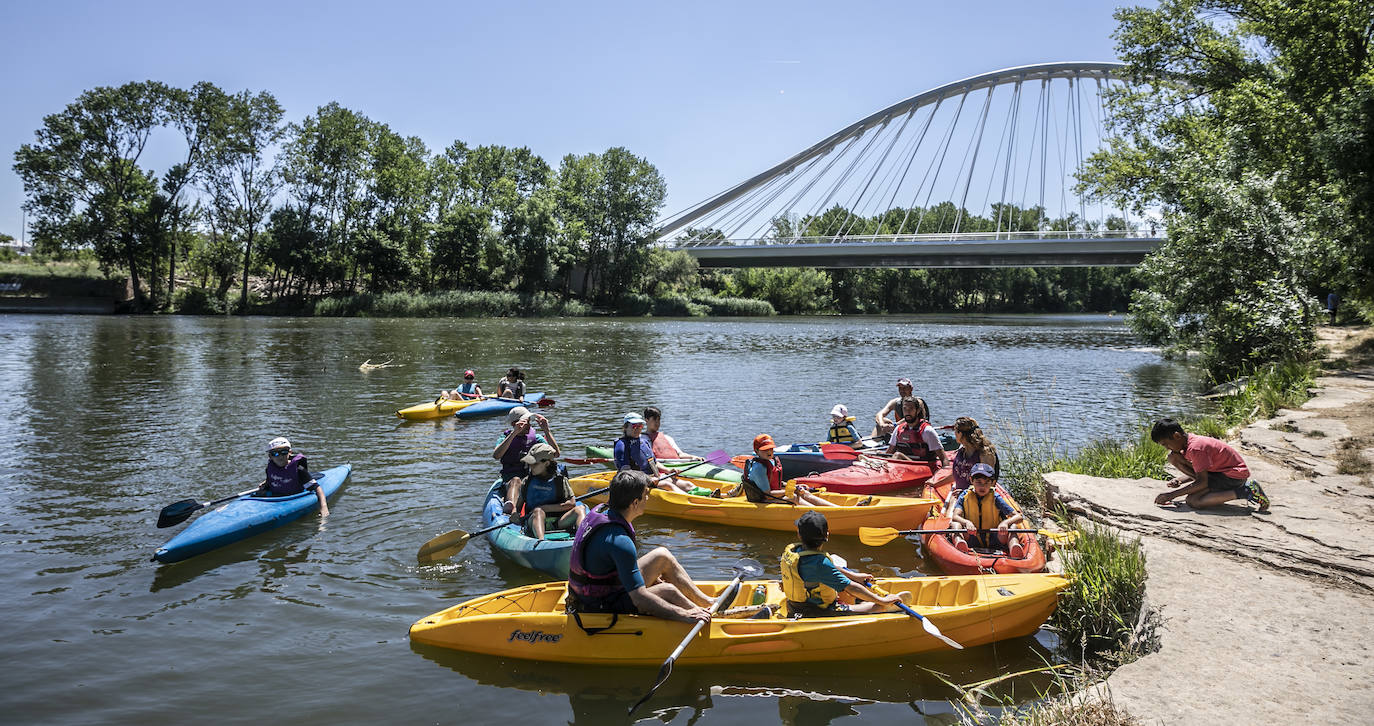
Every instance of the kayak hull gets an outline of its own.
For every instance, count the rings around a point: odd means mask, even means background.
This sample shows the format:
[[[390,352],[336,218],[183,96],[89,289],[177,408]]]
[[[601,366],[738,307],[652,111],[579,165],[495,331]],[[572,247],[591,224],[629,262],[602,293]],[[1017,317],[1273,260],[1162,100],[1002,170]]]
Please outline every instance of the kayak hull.
[[[517,406],[537,404],[545,395],[541,392],[527,394],[522,402],[511,399],[488,398],[466,407],[456,412],[456,417],[460,419],[471,419],[505,414]]]
[[[1010,535],[1020,541],[1023,547],[1023,556],[1015,559],[1001,549],[990,552],[969,551],[964,552],[955,547],[953,538],[962,536],[955,534],[922,534],[922,546],[926,558],[934,560],[943,572],[949,575],[969,575],[992,572],[1007,574],[1044,572],[1046,564],[1046,556],[1035,535],[1028,533]],[[921,528],[926,530],[947,529],[951,527],[950,520],[947,516],[936,516],[928,518]],[[995,490],[1019,511],[1020,507],[999,484]]]
[[[156,562],[167,563],[181,561],[282,526],[318,509],[318,501],[314,491],[306,491],[299,494],[283,497],[271,497],[243,496],[205,513],[155,551],[153,558]],[[341,465],[316,474],[316,480],[328,499],[339,490],[351,475],[351,465]]]
[[[522,566],[539,571],[558,578],[567,578],[569,573],[569,560],[573,539],[569,533],[548,533],[548,538],[541,540],[528,536],[522,525],[511,523],[509,516],[502,512],[504,501],[504,483],[498,479],[491,488],[485,500],[482,515],[482,525],[483,529],[500,524],[506,525],[484,534],[493,550]]]
[[[859,527],[894,527],[900,529],[916,529],[925,519],[937,500],[895,497],[873,497],[869,505],[857,506],[865,497],[827,492],[818,495],[841,506],[820,508],[787,504],[754,504],[741,497],[718,499],[653,488],[645,512],[652,515],[733,526],[789,532],[795,532],[795,521],[805,510],[816,509],[826,515],[831,535],[857,535]],[[571,485],[577,496],[608,485],[614,472],[600,472],[570,480]],[[721,482],[684,477],[697,486],[713,489],[732,487]],[[587,499],[589,503],[601,503],[607,498],[605,494]]]
[[[447,400],[422,403],[397,410],[396,415],[400,418],[407,420],[431,420],[451,416],[464,409],[479,402],[477,399],[471,400]]]
[[[691,624],[637,615],[580,614],[581,626],[564,610],[567,582],[554,582],[517,588],[477,598],[423,618],[410,627],[411,642],[503,657],[555,662],[631,666],[659,665],[690,630]],[[827,618],[786,619],[776,606],[773,618],[760,620],[717,617],[708,623],[676,660],[678,665],[765,664],[784,662],[820,662],[891,657],[946,650],[950,647],[924,630],[920,622],[900,612]],[[1007,575],[1003,576],[879,579],[876,584],[892,593],[911,592],[913,608],[934,623],[947,636],[967,647],[1031,635],[1041,626],[1057,606],[1057,595],[1069,582],[1060,575]],[[767,602],[780,607],[783,597],[780,581],[746,581],[724,608],[748,605],[757,587],[763,584]],[[703,591],[712,597],[726,590],[729,582],[697,582]],[[608,628],[597,635],[588,635],[582,628]]]
[[[813,488],[823,488],[836,493],[873,494],[905,490],[923,486],[932,476],[932,467],[924,462],[908,462],[866,458],[848,467],[797,478],[797,482]]]
[[[721,467],[711,463],[704,463],[691,459],[659,459],[657,463],[668,469],[683,469],[691,466],[690,478],[707,479],[719,482],[738,484],[741,480],[741,473],[737,468]],[[587,459],[593,458],[613,460],[613,449],[605,447],[587,446],[585,450]],[[614,463],[607,463],[607,468],[614,468]]]

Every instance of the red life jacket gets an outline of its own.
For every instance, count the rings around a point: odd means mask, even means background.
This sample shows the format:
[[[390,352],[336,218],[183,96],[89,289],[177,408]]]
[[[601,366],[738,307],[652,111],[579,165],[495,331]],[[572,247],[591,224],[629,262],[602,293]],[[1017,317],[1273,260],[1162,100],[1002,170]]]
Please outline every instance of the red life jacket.
[[[751,465],[746,464],[741,479],[744,486],[744,493],[747,500],[756,503],[776,503],[781,502],[790,503],[787,499],[775,495],[770,492],[782,490],[783,486],[781,478],[781,464],[775,457],[770,460],[755,455],[750,461],[763,463],[767,471],[768,478],[766,489],[764,483],[754,481],[750,476]]]
[[[925,440],[923,434],[932,427],[928,420],[921,419],[914,425],[903,419],[898,424],[892,436],[896,446],[894,450],[905,454],[917,460],[925,461],[933,464],[938,462],[939,458],[937,452],[931,449]]]

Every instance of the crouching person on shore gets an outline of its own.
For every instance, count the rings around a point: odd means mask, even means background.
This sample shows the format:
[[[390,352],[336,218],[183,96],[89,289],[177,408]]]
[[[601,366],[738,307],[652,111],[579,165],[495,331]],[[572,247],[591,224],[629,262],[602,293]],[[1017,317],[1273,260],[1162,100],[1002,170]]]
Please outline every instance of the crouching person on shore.
[[[1250,470],[1241,455],[1230,445],[1217,439],[1196,434],[1188,434],[1176,420],[1165,418],[1156,421],[1152,426],[1151,439],[1169,451],[1167,462],[1183,474],[1166,482],[1171,491],[1161,492],[1155,499],[1156,504],[1164,505],[1179,497],[1186,497],[1185,502],[1193,509],[1211,508],[1236,499],[1243,499],[1257,504],[1257,513],[1268,513],[1271,502],[1259,484],[1250,478]]]

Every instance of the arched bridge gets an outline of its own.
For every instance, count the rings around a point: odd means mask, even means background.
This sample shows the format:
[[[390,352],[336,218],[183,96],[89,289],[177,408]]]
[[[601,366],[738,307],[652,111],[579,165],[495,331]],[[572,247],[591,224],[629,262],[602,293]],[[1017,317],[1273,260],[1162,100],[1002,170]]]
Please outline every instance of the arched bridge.
[[[867,267],[1119,266],[1136,264],[1161,241],[1158,222],[1134,217],[1077,193],[1075,174],[1086,158],[1106,142],[1111,123],[1103,92],[1122,82],[1123,64],[1107,62],[1064,62],[1011,68],[962,79],[905,99],[845,127],[778,164],[659,223],[656,238],[667,247],[685,250],[706,267],[788,266]]]

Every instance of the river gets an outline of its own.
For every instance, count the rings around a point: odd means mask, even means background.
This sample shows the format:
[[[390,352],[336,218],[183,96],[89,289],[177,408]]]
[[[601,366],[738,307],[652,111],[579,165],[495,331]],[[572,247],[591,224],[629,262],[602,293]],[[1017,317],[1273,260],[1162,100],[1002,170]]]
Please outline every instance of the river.
[[[489,454],[504,427],[502,419],[403,423],[392,412],[456,384],[470,366],[486,389],[512,364],[529,370],[528,385],[557,399],[545,412],[567,455],[615,438],[622,413],[655,404],[664,410],[664,427],[688,451],[745,453],[754,434],[766,431],[781,443],[822,438],[832,404],[843,402],[865,423],[895,392],[895,379],[909,376],[940,424],[971,413],[997,442],[1021,425],[1059,449],[1128,433],[1145,416],[1190,412],[1196,406],[1191,372],[1138,343],[1117,317],[1095,316],[924,317],[723,319],[421,320],[0,315],[0,616],[5,624],[0,711],[10,723],[282,722],[317,723],[615,723],[653,678],[653,669],[612,670],[497,660],[410,645],[406,629],[417,619],[472,596],[545,579],[495,557],[479,539],[446,565],[416,566],[418,544],[447,529],[477,529],[479,501],[497,473]],[[855,714],[910,723],[950,723],[952,692],[940,679],[966,684],[1051,660],[1052,634],[908,659],[729,670],[679,668],[641,715],[666,723],[824,723]],[[316,516],[173,566],[149,562],[152,551],[176,530],[154,528],[158,509],[181,498],[214,499],[260,482],[266,441],[281,434],[309,456],[314,470],[351,462],[354,474],[323,522]],[[644,518],[640,542],[671,547],[700,579],[727,579],[722,567],[742,556],[775,565],[790,536]],[[831,549],[876,572],[918,574],[925,566],[902,539],[877,549],[837,538]],[[1005,681],[994,692],[1018,702],[1033,698],[1044,677]],[[394,367],[360,372],[366,358]]]

